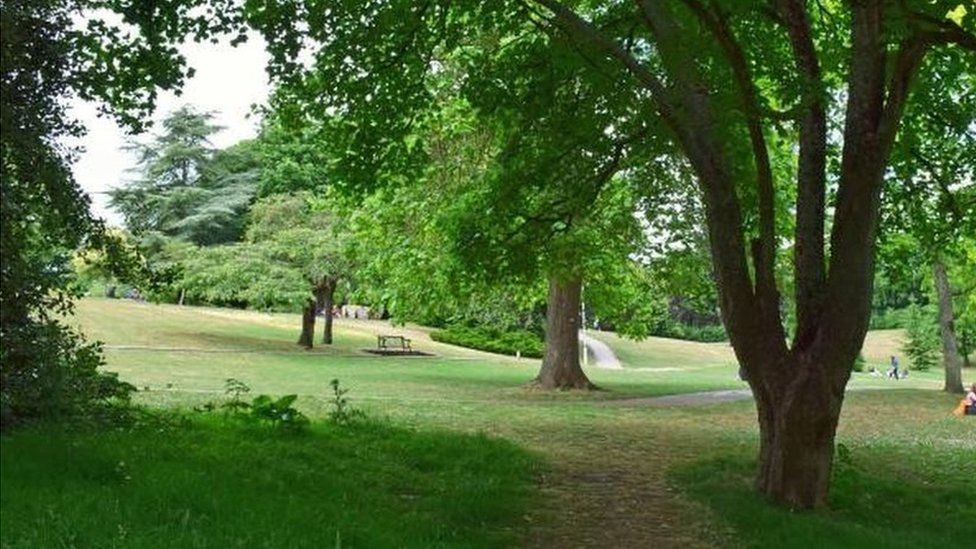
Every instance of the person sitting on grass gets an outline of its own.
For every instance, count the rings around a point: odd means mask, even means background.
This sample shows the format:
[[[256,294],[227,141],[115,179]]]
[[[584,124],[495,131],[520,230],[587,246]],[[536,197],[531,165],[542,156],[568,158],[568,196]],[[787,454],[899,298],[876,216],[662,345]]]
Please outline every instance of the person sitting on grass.
[[[964,400],[966,407],[965,415],[972,415],[976,416],[976,383],[973,383],[970,388]]]

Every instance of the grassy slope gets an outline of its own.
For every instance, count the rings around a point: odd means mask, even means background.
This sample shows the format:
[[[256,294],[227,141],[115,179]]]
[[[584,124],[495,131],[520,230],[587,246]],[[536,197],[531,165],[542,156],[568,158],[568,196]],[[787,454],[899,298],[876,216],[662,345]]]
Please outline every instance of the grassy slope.
[[[421,329],[411,329],[420,348],[435,351],[439,357],[416,359],[363,358],[356,349],[370,345],[374,333],[391,329],[375,323],[339,322],[337,349],[307,353],[293,350],[296,318],[240,312],[153,306],[117,302],[87,301],[81,304],[80,322],[89,333],[116,346],[139,342],[176,347],[199,345],[251,350],[247,353],[108,349],[108,368],[151,390],[138,397],[149,404],[182,406],[213,397],[227,376],[240,377],[262,392],[299,392],[299,406],[316,418],[326,411],[322,400],[328,379],[339,377],[348,388],[354,405],[367,407],[375,417],[389,417],[396,425],[446,429],[509,439],[546,459],[546,473],[538,480],[543,498],[520,521],[507,523],[525,543],[548,546],[646,546],[650,541],[677,546],[747,545],[761,547],[818,545],[837,536],[839,546],[858,546],[859,539],[873,542],[909,540],[921,547],[964,546],[971,540],[960,528],[939,526],[931,516],[966,522],[972,506],[946,515],[947,503],[954,502],[960,488],[969,495],[976,491],[976,421],[949,416],[956,397],[909,387],[934,381],[916,378],[907,383],[857,379],[853,382],[900,390],[853,392],[846,401],[837,440],[850,449],[853,478],[839,468],[831,511],[811,514],[786,513],[759,503],[749,489],[757,436],[754,407],[748,402],[685,408],[623,408],[606,406],[598,401],[622,396],[670,393],[742,385],[728,379],[735,369],[708,345],[652,355],[632,372],[590,371],[593,378],[612,391],[596,395],[539,395],[520,388],[533,375],[538,364],[446,347],[424,341]],[[630,360],[642,360],[642,350],[653,351],[653,340],[631,346]]]
[[[150,388],[140,399],[168,401],[173,391],[184,393],[177,398],[209,398],[208,393],[221,391],[226,378],[235,377],[245,381],[258,392],[323,395],[331,378],[338,378],[360,398],[372,403],[386,401],[434,401],[440,399],[483,402],[547,400],[548,395],[526,393],[520,388],[537,374],[538,360],[522,360],[445,345],[430,340],[425,330],[415,327],[393,327],[383,322],[340,319],[335,323],[336,343],[333,348],[318,347],[309,353],[295,347],[297,316],[92,299],[80,302],[77,316],[87,336],[105,342],[109,368],[140,388]],[[727,361],[701,364],[690,351],[678,363],[668,358],[669,349],[652,357],[652,364],[665,370],[610,371],[591,368],[588,373],[597,384],[609,390],[596,398],[619,398],[738,387],[744,387]],[[413,347],[434,353],[435,357],[388,358],[363,353],[361,349],[375,347],[375,336],[380,333],[404,333],[413,339]]]
[[[711,381],[716,385],[731,372],[736,372],[735,359],[731,347],[726,343],[702,343],[651,337],[638,342],[605,332],[588,332],[592,336],[606,342],[619,357],[624,367],[629,369],[657,373],[663,378],[671,377],[685,379],[689,373],[700,379]],[[898,356],[904,367],[911,368],[911,362],[901,350],[903,330],[879,330],[868,333],[863,348],[863,353],[869,370],[872,365],[883,373],[887,369],[890,355]],[[943,375],[937,368],[926,372],[912,371],[908,379],[896,381],[870,375],[866,372],[852,374],[850,388],[913,388],[938,389],[942,387]],[[727,382],[730,387],[734,382]]]

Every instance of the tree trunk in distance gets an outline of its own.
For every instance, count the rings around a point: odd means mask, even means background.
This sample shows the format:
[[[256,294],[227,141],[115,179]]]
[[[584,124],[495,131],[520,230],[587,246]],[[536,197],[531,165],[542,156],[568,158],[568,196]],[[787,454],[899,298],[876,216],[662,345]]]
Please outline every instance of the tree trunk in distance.
[[[943,260],[937,258],[933,265],[934,280],[938,296],[939,326],[942,342],[943,360],[945,375],[945,382],[943,390],[950,393],[964,393],[961,368],[962,361],[958,349],[954,326],[954,315],[951,289]]]
[[[334,281],[330,280],[320,288],[321,298],[321,306],[324,312],[324,322],[323,333],[321,343],[331,345],[333,342],[333,318],[334,296],[336,285]]]
[[[303,309],[302,320],[302,330],[299,338],[297,344],[307,349],[313,348],[316,304],[315,300],[309,299]]]
[[[808,364],[794,366],[806,370],[786,383],[782,390],[772,392],[757,384],[753,386],[760,426],[760,445],[759,466],[756,487],[759,492],[779,504],[796,509],[810,509],[825,506],[828,497],[834,451],[834,440],[844,393],[822,389],[832,384],[828,374],[831,370],[823,364]]]
[[[550,277],[549,284],[545,346],[545,354],[540,372],[533,382],[534,386],[544,389],[595,389],[582,370],[579,359],[579,326],[581,279],[577,277],[567,280]]]

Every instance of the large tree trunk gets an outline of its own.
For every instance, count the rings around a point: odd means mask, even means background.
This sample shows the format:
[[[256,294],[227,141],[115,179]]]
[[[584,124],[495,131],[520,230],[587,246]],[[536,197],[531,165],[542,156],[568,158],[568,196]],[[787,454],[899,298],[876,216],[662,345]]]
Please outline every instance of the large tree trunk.
[[[750,266],[747,255],[737,157],[748,145],[723,143],[721,110],[727,108],[729,96],[722,90],[712,93],[707,74],[697,70],[713,60],[686,46],[688,28],[665,0],[641,0],[638,5],[666,78],[660,78],[618,42],[559,1],[540,0],[563,31],[615,59],[643,85],[696,173],[704,200],[711,252],[723,320],[739,362],[745,367],[759,406],[762,440],[759,490],[778,502],[792,507],[815,508],[826,502],[835,430],[850,369],[866,333],[870,313],[876,235],[883,178],[915,75],[934,40],[915,33],[892,48],[889,18],[899,19],[898,9],[885,13],[890,1],[866,0],[850,3],[850,42],[841,162],[836,184],[828,261],[824,261],[824,246],[827,133],[823,79],[808,4],[799,0],[780,0],[770,3],[789,40],[802,89],[796,212],[796,257],[794,266],[798,327],[792,346],[787,350],[780,315],[775,273],[777,244],[774,188],[760,122],[762,117],[750,66],[724,16],[703,3],[689,3],[699,19],[710,31],[726,57],[750,137],[756,169],[756,193],[758,230]]]
[[[315,300],[310,299],[306,303],[303,309],[302,320],[302,330],[299,338],[297,344],[307,349],[313,348],[315,321],[316,304]]]
[[[751,382],[756,400],[760,429],[759,469],[756,481],[757,490],[775,502],[794,509],[807,509],[820,507],[826,504],[829,489],[834,449],[834,439],[844,395],[843,386],[835,390],[839,382],[831,378],[837,370],[821,363],[812,363],[794,358],[795,363],[789,365],[796,373],[791,380],[774,390],[760,382]]]
[[[595,386],[588,380],[581,367],[579,353],[579,326],[581,279],[577,277],[567,280],[561,280],[555,277],[550,277],[549,284],[545,346],[545,354],[542,366],[538,375],[534,381],[534,385],[543,389],[591,389]]]
[[[334,297],[336,286],[336,282],[331,279],[326,279],[323,283],[316,288],[316,299],[317,307],[323,311],[324,317],[324,322],[323,333],[321,342],[324,344],[333,344],[333,317]]]
[[[945,377],[944,391],[952,393],[964,393],[962,378],[961,365],[962,361],[958,349],[954,326],[954,315],[951,289],[944,264],[939,257],[933,264],[934,281],[938,295],[939,325],[942,342]]]

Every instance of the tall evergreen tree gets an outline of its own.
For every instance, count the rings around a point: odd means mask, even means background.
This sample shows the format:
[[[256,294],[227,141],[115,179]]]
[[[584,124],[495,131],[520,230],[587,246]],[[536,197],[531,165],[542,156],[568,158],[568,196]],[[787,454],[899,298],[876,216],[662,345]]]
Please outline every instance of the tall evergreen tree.
[[[214,112],[198,112],[189,106],[182,106],[164,119],[161,132],[148,142],[134,142],[130,148],[138,153],[138,161],[135,170],[140,176],[125,186],[110,192],[110,205],[122,214],[127,228],[138,237],[145,237],[154,233],[187,240],[202,246],[234,241],[240,238],[247,209],[256,194],[260,175],[260,150],[255,142],[245,141],[222,150],[215,149],[209,139],[222,129],[213,123]]]

